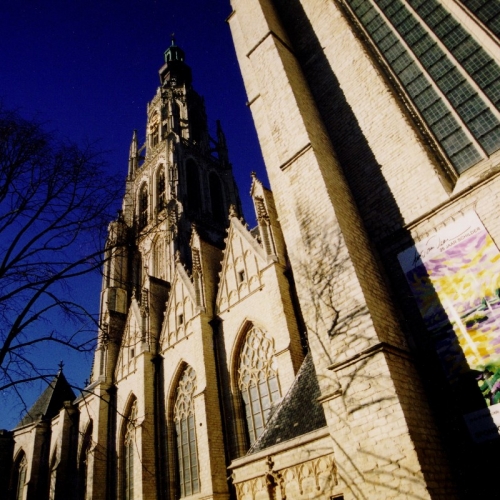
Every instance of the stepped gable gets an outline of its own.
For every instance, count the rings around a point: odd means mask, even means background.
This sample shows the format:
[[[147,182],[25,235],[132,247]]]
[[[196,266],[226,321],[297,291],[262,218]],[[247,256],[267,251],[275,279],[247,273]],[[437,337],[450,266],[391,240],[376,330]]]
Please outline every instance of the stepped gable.
[[[323,427],[327,425],[322,405],[318,401],[320,394],[317,378],[311,355],[308,353],[304,360],[292,386],[276,409],[266,425],[266,429],[257,441],[252,446],[246,455],[250,455],[279,443],[285,442]]]
[[[76,397],[61,369],[45,390],[22,419],[16,427],[17,428],[42,420],[50,420],[59,413],[65,401],[74,401]]]

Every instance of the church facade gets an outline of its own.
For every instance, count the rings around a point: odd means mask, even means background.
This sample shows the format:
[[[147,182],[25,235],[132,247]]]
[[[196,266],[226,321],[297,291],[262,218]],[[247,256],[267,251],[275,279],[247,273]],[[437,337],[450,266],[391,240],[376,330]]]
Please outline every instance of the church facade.
[[[500,417],[500,324],[496,318],[500,305],[500,195],[500,61],[499,34],[500,4],[490,0],[232,0],[233,12],[228,19],[270,181],[272,193],[253,174],[251,190],[258,226],[250,230],[245,223],[222,129],[210,137],[202,98],[196,93],[183,51],[173,42],[160,69],[160,86],[147,108],[146,143],[141,146],[133,133],[122,212],[109,226],[102,292],[99,336],[89,385],[76,398],[61,372],[14,431],[0,435],[0,458],[9,499],[270,499],[442,499],[494,497]]]

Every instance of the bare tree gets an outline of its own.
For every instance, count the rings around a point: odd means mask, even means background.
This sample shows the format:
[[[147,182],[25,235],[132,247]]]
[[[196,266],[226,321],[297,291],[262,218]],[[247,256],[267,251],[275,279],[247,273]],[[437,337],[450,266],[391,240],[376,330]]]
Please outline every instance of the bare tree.
[[[91,145],[80,146],[57,138],[36,121],[23,119],[17,112],[7,111],[0,106],[0,391],[10,390],[19,393],[21,383],[52,376],[39,361],[39,348],[49,343],[58,343],[79,351],[92,350],[96,330],[93,315],[83,307],[80,300],[72,298],[71,287],[82,276],[101,268],[105,230],[123,183],[112,180],[105,172],[103,154]]]

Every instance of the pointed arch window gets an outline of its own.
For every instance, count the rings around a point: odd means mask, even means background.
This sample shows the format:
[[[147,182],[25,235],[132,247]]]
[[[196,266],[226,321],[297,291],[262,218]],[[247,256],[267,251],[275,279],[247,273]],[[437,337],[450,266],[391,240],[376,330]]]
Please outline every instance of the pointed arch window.
[[[159,141],[159,128],[158,123],[151,128],[150,137],[150,141],[151,147],[154,147],[158,145]]]
[[[275,367],[274,348],[272,342],[259,328],[253,327],[247,333],[240,357],[239,368],[239,387],[243,399],[249,439],[251,445],[261,436],[271,411],[272,405],[278,402],[281,396],[276,366]]]
[[[209,182],[211,202],[212,214],[214,219],[218,222],[224,223],[227,215],[225,211],[224,206],[223,192],[221,183],[220,179],[216,173],[212,172],[209,178]]]
[[[139,196],[139,228],[142,229],[147,225],[148,221],[148,191],[147,186],[145,183],[141,188]]]
[[[55,500],[56,496],[56,487],[58,490],[58,473],[57,469],[59,464],[58,456],[58,452],[57,447],[54,453],[51,462],[49,480],[49,500]]]
[[[173,101],[171,106],[172,112],[172,118],[171,127],[173,131],[177,134],[180,134],[180,108],[177,102]]]
[[[186,181],[187,187],[188,207],[191,212],[195,213],[199,213],[201,209],[201,193],[200,178],[197,165],[194,160],[190,159],[186,162]]]
[[[16,495],[12,497],[16,500],[24,500],[24,494],[26,481],[27,467],[27,459],[25,453],[21,452],[20,456],[18,458],[14,469],[13,486],[15,494]]]
[[[183,373],[179,382],[174,410],[174,417],[177,441],[177,453],[179,478],[181,497],[192,495],[200,491],[198,460],[198,454],[196,438],[195,420],[193,395],[196,389],[196,374],[192,367],[187,367]]]
[[[87,484],[89,469],[89,462],[92,439],[93,422],[94,421],[90,420],[86,430],[83,438],[79,461],[78,480],[78,496],[79,500],[85,500],[87,492]]]
[[[158,278],[165,279],[165,243],[162,236],[158,236],[155,240],[153,244],[153,275]]]
[[[122,464],[123,480],[123,500],[132,500],[134,497],[134,475],[135,441],[135,433],[137,414],[137,399],[131,405],[128,417],[124,423],[123,446],[123,460]]]
[[[157,194],[157,211],[159,212],[163,210],[166,206],[166,190],[165,175],[164,166],[161,164],[157,172],[156,182]]]

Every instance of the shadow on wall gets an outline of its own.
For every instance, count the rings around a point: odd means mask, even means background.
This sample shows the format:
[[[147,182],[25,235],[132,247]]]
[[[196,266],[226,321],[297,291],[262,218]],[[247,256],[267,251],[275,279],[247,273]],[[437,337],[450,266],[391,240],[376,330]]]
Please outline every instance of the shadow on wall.
[[[371,240],[372,248],[376,249],[394,301],[402,310],[402,328],[406,331],[412,354],[452,467],[463,498],[476,498],[497,493],[492,482],[477,480],[482,477],[494,477],[496,459],[499,449],[499,439],[474,444],[462,415],[478,410],[483,412],[483,425],[490,428],[494,423],[485,408],[500,398],[500,392],[495,385],[496,378],[500,390],[500,371],[486,367],[481,372],[471,370],[456,332],[454,318],[450,318],[424,266],[420,270],[420,277],[425,283],[426,301],[433,306],[434,322],[424,321],[417,305],[415,291],[406,279],[397,257],[402,251],[415,245],[410,232],[406,230],[399,208],[353,112],[325,55],[323,49],[299,0],[273,0],[274,4],[308,84]],[[309,261],[294,269],[295,275],[305,274],[312,286],[308,300],[317,312],[314,324],[307,324],[308,335],[326,340],[325,331],[331,336],[345,333],[358,324],[369,311],[361,307],[345,317],[334,306],[337,279],[346,263],[346,259],[339,250],[339,241],[320,241],[322,260],[334,262],[333,271],[321,263],[314,269]],[[398,386],[396,380],[396,390],[407,420],[417,424],[412,426],[412,437],[415,442],[426,443],[425,429],[420,429],[410,390],[402,384]],[[350,372],[350,380],[343,381],[342,393],[344,398],[349,394],[349,386],[355,382],[370,384],[370,379],[364,380],[366,359]],[[435,472],[424,451],[417,449],[428,484],[434,484]],[[469,330],[480,324],[485,313],[471,311],[470,321],[464,323],[465,330]],[[451,375],[443,359],[442,339],[446,337],[447,347],[443,356],[452,357],[455,375]],[[388,477],[367,473],[363,480],[388,485]],[[319,235],[307,235],[308,228],[304,226],[304,241],[318,241]],[[390,463],[392,457],[371,457],[380,465]],[[362,333],[348,337],[353,346],[362,340]],[[491,310],[490,303],[496,303],[499,297],[490,297],[482,307]],[[345,400],[351,414],[362,409]],[[393,474],[400,478],[405,475],[405,471],[398,467]],[[362,407],[379,405],[381,401],[373,400]],[[325,356],[331,356],[329,346],[323,345]],[[353,484],[355,478],[343,477],[346,484]],[[361,492],[354,487],[352,493],[362,499]],[[340,476],[347,473],[338,462]],[[324,317],[335,319],[325,324]],[[407,470],[407,479],[411,481],[411,473]],[[341,323],[336,323],[336,319],[343,317]],[[370,450],[362,451],[370,456]]]

